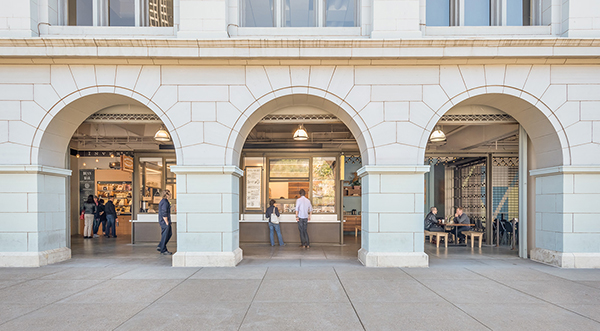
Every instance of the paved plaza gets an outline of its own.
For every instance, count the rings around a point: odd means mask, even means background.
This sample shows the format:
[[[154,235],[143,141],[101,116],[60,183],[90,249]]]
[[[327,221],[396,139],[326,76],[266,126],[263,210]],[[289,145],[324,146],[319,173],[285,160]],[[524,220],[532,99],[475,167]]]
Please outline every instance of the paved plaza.
[[[430,268],[365,268],[355,259],[360,244],[348,236],[346,245],[314,245],[307,251],[294,244],[272,248],[267,244],[241,244],[245,258],[236,268],[171,268],[171,257],[157,254],[154,244],[130,245],[125,238],[116,240],[101,238],[91,240],[73,239],[73,259],[61,263],[38,268],[0,268],[0,330],[599,330],[600,323],[600,270],[575,270],[561,269],[518,258],[515,252],[502,248],[485,247],[481,249],[466,247],[436,248],[427,243],[426,251],[430,256]]]

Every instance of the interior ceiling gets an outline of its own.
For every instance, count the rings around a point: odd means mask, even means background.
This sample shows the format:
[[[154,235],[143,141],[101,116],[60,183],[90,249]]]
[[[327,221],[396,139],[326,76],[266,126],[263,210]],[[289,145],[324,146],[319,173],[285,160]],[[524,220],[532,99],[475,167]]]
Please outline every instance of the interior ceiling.
[[[266,116],[249,133],[245,145],[245,149],[292,148],[305,148],[344,151],[358,151],[358,146],[353,136],[344,123],[326,111],[311,107],[295,106],[278,110]],[[442,117],[438,124],[447,137],[447,141],[438,143],[428,142],[426,155],[486,154],[491,153],[518,153],[518,125],[516,121],[496,108],[474,104],[468,104],[454,108]],[[152,138],[162,124],[147,107],[137,104],[126,103],[101,109],[81,124],[72,137],[71,148],[82,150],[149,150],[158,149],[160,144]],[[293,134],[301,123],[309,133],[309,141],[300,142],[293,140]]]

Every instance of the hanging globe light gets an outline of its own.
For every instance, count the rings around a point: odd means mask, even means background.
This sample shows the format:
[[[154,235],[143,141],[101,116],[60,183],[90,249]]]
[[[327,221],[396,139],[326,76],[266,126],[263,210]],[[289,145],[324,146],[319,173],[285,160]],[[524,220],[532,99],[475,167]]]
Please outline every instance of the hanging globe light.
[[[169,134],[161,125],[161,127],[155,134],[154,138],[156,141],[165,142],[170,141],[170,139],[171,139]]]
[[[304,140],[308,140],[308,134],[306,130],[303,126],[301,123],[294,133],[293,138],[295,140],[299,140],[303,141]]]
[[[433,131],[430,137],[430,142],[442,142],[446,141],[446,137],[444,133],[440,128],[441,127],[437,126],[435,131]]]

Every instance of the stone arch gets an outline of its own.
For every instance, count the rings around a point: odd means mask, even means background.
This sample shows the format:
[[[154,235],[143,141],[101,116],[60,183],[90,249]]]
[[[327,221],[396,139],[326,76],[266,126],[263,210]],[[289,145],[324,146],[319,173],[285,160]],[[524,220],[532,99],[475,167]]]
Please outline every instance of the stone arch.
[[[495,86],[494,93],[488,92],[488,87],[484,86],[460,93],[451,98],[438,108],[430,119],[420,139],[418,159],[422,161],[425,156],[425,152],[429,137],[435,126],[443,115],[455,106],[470,105],[476,104],[490,106],[501,110],[515,118],[524,128],[532,142],[535,152],[537,168],[543,168],[571,164],[571,157],[569,143],[562,124],[553,111],[542,100],[525,91],[508,86]]]
[[[90,86],[73,92],[56,102],[46,113],[36,129],[31,146],[31,163],[60,168],[65,168],[65,151],[74,132],[85,119],[99,110],[124,102],[133,102],[148,108],[159,117],[171,135],[175,148],[177,161],[180,165],[182,161],[182,154],[181,143],[174,125],[163,109],[150,99],[138,92],[118,86],[112,86],[110,92],[99,92],[106,89],[104,85],[101,89],[97,86]]]
[[[373,140],[367,126],[356,110],[347,102],[335,95],[324,90],[303,86],[295,86],[280,89],[264,95],[256,100],[245,109],[235,124],[228,138],[226,154],[226,164],[239,165],[239,157],[247,137],[254,126],[266,115],[276,110],[287,106],[300,105],[309,105],[327,111],[337,116],[349,129],[358,143],[364,165],[375,163],[376,158]],[[294,93],[294,89],[302,89],[302,93]]]

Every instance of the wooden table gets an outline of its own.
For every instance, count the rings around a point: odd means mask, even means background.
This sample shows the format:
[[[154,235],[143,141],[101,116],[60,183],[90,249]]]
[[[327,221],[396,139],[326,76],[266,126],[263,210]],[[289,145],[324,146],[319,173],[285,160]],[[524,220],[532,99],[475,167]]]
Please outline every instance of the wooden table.
[[[465,239],[465,244],[459,244],[458,231],[458,227],[463,227],[461,226],[468,227],[472,227],[476,225],[474,224],[470,224],[452,223],[448,223],[443,225],[446,226],[454,227],[455,231],[455,236],[453,244],[449,246],[466,246],[466,241]]]

